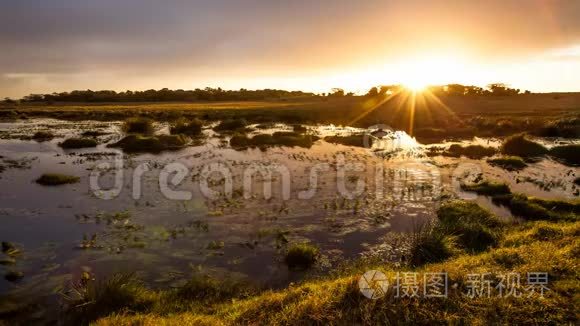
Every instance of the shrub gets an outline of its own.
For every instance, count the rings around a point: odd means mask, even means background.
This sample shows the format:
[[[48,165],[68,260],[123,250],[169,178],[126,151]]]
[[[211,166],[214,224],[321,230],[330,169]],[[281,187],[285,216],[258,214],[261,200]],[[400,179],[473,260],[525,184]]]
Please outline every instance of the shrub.
[[[574,144],[572,145],[558,146],[551,149],[549,154],[563,163],[569,165],[576,166],[580,165],[580,144]]]
[[[171,126],[170,130],[171,134],[183,134],[191,136],[198,136],[202,133],[203,121],[196,118],[191,120],[181,119]]]
[[[503,154],[524,157],[536,157],[541,156],[547,153],[548,149],[542,145],[533,141],[529,140],[524,134],[520,134],[509,137],[505,140],[501,148],[501,151]]]
[[[71,176],[62,174],[51,173],[49,174],[44,174],[36,180],[36,183],[43,185],[50,186],[57,185],[72,184],[80,182],[80,178],[75,176]]]
[[[318,248],[310,244],[306,243],[301,243],[297,244],[294,244],[289,247],[286,252],[284,261],[287,265],[289,269],[307,269],[313,265],[316,261],[318,254]]]
[[[153,123],[151,119],[139,117],[134,118],[130,118],[125,121],[122,128],[124,132],[129,133],[134,133],[139,134],[150,135],[154,133]]]
[[[524,169],[527,165],[521,157],[515,156],[505,156],[500,158],[490,159],[486,161],[491,165],[496,166],[497,166],[509,171],[514,171]]]
[[[98,143],[95,139],[87,138],[71,138],[67,139],[63,142],[59,144],[59,146],[65,149],[74,149],[85,148],[96,147]]]

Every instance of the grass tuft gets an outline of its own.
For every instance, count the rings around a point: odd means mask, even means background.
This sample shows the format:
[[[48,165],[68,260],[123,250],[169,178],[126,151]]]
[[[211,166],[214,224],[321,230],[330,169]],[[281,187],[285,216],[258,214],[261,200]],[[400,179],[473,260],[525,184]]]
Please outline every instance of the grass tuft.
[[[41,185],[50,186],[79,183],[80,179],[79,177],[61,174],[51,173],[47,173],[49,174],[44,174],[36,180],[36,184],[37,183]]]
[[[76,149],[85,148],[96,147],[98,143],[95,139],[87,138],[69,138],[59,144],[59,146],[65,149]]]
[[[575,144],[573,145],[558,146],[551,149],[549,153],[550,155],[566,165],[576,166],[580,166],[580,144]]]
[[[54,138],[55,137],[54,134],[49,131],[37,131],[32,137],[32,139],[39,141],[47,141]]]
[[[133,117],[135,118],[130,118],[124,121],[122,128],[124,132],[129,133],[141,134],[148,135],[152,135],[154,132],[153,121],[148,118],[137,117]]]
[[[461,184],[461,188],[466,191],[474,192],[480,195],[490,196],[505,195],[511,193],[510,189],[508,185],[504,183],[500,183],[485,181],[480,183],[471,185]]]
[[[198,136],[202,134],[203,121],[196,118],[190,120],[182,118],[173,124],[170,129],[171,134],[184,134],[190,136]]]
[[[287,265],[289,269],[293,269],[302,270],[310,268],[316,261],[319,252],[318,248],[310,244],[306,243],[300,243],[296,244],[293,244],[287,248],[284,261]]]
[[[501,151],[503,154],[517,156],[528,158],[529,157],[537,157],[542,156],[548,153],[548,149],[542,145],[538,143],[528,139],[525,134],[519,134],[507,138],[504,142],[501,148]]]
[[[164,135],[152,136],[130,135],[113,144],[108,145],[108,147],[118,147],[123,149],[123,151],[131,153],[143,152],[156,153],[166,150],[176,150],[185,147],[189,142],[189,138],[183,135]]]

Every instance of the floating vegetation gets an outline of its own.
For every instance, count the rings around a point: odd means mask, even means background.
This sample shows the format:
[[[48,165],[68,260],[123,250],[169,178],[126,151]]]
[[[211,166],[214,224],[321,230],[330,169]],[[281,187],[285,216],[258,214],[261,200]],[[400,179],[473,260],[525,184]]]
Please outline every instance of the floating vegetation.
[[[189,120],[184,118],[181,118],[174,123],[170,128],[171,134],[182,134],[190,136],[198,136],[202,134],[203,121],[199,120],[200,119],[194,118]]]
[[[146,152],[157,153],[166,150],[177,150],[186,146],[190,143],[190,139],[184,135],[164,135],[152,136],[130,135],[113,144],[108,145],[108,147],[117,147],[121,148],[126,152]]]
[[[130,133],[148,135],[152,135],[154,132],[153,122],[150,118],[136,117],[134,118],[130,118],[124,121],[122,128],[123,132]]]
[[[67,139],[63,142],[59,144],[59,146],[65,149],[76,149],[85,148],[96,147],[98,143],[95,139],[89,138],[71,138]]]
[[[209,250],[219,250],[223,249],[225,245],[224,242],[225,241],[211,241],[207,246],[206,248]]]
[[[548,153],[548,149],[542,145],[538,143],[528,139],[525,134],[519,134],[507,138],[504,142],[501,147],[501,151],[503,154],[524,157],[524,158],[533,157],[537,157],[542,156]]]
[[[310,268],[316,261],[319,252],[318,248],[310,244],[306,243],[297,243],[289,246],[286,251],[284,260],[287,265],[289,269],[293,269],[302,270]]]
[[[47,186],[50,186],[79,183],[80,179],[79,177],[61,174],[53,173],[47,173],[49,174],[44,174],[36,180],[36,183]]]
[[[497,166],[503,169],[510,171],[516,171],[524,169],[527,165],[524,160],[520,157],[516,156],[506,156],[487,160],[488,163],[493,166]]]
[[[230,145],[235,148],[242,148],[255,147],[264,148],[274,146],[286,146],[291,147],[295,146],[299,147],[310,148],[318,138],[317,136],[300,134],[295,132],[276,132],[272,135],[266,134],[260,134],[250,138],[244,135],[234,135],[230,140]]]
[[[576,166],[580,166],[580,144],[574,144],[572,145],[558,146],[551,149],[549,155],[555,158],[563,163],[567,165]]]

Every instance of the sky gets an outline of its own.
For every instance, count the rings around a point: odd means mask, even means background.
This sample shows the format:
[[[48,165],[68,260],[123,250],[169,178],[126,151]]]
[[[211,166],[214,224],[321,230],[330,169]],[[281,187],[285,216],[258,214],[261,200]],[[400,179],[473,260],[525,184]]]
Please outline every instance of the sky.
[[[325,92],[335,87],[362,93],[373,85],[400,83],[438,84],[457,83],[482,86],[494,82],[505,82],[513,87],[539,92],[564,91],[580,91],[580,0],[533,0],[471,1],[303,0],[284,1],[258,0],[98,0],[0,0],[0,96],[17,98],[32,93],[47,93],[85,89],[100,90],[189,89],[209,87],[260,89],[269,88]]]

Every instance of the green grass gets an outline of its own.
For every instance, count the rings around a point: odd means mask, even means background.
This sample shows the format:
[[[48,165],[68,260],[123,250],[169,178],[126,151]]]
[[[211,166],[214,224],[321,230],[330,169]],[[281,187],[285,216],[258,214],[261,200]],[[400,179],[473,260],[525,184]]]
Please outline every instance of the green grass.
[[[576,144],[572,145],[559,146],[555,147],[550,150],[549,155],[555,158],[565,164],[573,166],[580,166],[580,144]]]
[[[316,262],[319,252],[318,248],[310,244],[306,243],[296,243],[298,244],[293,244],[288,247],[285,254],[284,261],[289,269],[296,269],[300,270],[309,268]]]
[[[542,145],[527,138],[527,136],[523,134],[519,134],[507,138],[502,145],[501,150],[503,154],[528,158],[529,157],[537,157],[542,156],[548,153],[548,149]]]
[[[475,203],[461,200],[454,200],[444,204],[437,210],[438,222],[434,228],[439,232],[448,235],[457,237],[457,244],[464,250],[477,252],[482,251],[497,245],[501,236],[500,231],[502,224],[495,216]]]
[[[152,135],[154,132],[153,122],[150,118],[137,117],[133,117],[135,118],[130,118],[124,121],[122,128],[124,132],[129,133],[141,134],[146,135]]]
[[[516,156],[506,156],[487,160],[488,163],[493,166],[497,166],[509,171],[516,171],[524,169],[527,165],[524,160],[520,157]]]
[[[492,196],[503,195],[512,193],[508,185],[504,183],[501,183],[485,181],[480,183],[467,185],[468,184],[462,184],[461,186],[463,190],[468,191],[474,192],[481,195]]]
[[[87,148],[96,147],[98,143],[95,139],[89,138],[69,138],[59,144],[59,146],[65,149],[74,149]]]
[[[187,136],[181,135],[164,135],[152,136],[130,135],[113,144],[108,145],[108,147],[118,147],[129,153],[135,153],[144,152],[157,153],[166,150],[175,150],[183,148],[188,144],[190,140]]]
[[[463,324],[467,325],[512,324],[576,324],[578,320],[576,303],[579,287],[577,282],[580,245],[577,240],[580,229],[580,222],[561,223],[541,221],[508,227],[497,247],[475,254],[464,253],[444,261],[404,270],[422,273],[447,271],[450,286],[447,299],[410,298],[394,298],[392,291],[382,298],[371,301],[360,294],[358,280],[366,270],[377,269],[383,271],[391,281],[401,270],[387,265],[370,262],[361,264],[329,277],[308,281],[280,290],[263,291],[246,297],[231,299],[233,293],[218,297],[215,302],[193,305],[186,299],[169,299],[173,290],[160,292],[149,290],[144,293],[134,292],[141,296],[139,300],[127,298],[128,303],[147,301],[148,297],[155,302],[151,308],[141,309],[137,304],[137,309],[121,308],[96,321],[96,325],[172,324],[219,325],[291,325],[314,324],[344,325],[361,324]],[[492,280],[502,273],[512,272],[522,275],[523,280],[518,290],[524,291],[526,272],[541,271],[549,274],[548,291],[544,294],[544,298],[523,296],[519,298],[480,297],[466,298],[468,273],[491,273]],[[211,288],[203,287],[195,293],[213,292]],[[543,237],[547,229],[554,237]],[[423,279],[419,276],[418,285],[422,290]],[[215,286],[220,287],[219,281]]]
[[[47,173],[49,174],[44,174],[36,180],[36,183],[47,186],[50,186],[79,183],[80,179],[79,177],[61,174],[51,173]]]

